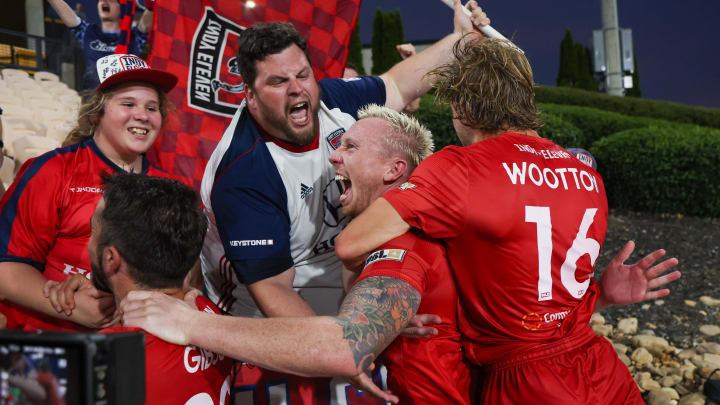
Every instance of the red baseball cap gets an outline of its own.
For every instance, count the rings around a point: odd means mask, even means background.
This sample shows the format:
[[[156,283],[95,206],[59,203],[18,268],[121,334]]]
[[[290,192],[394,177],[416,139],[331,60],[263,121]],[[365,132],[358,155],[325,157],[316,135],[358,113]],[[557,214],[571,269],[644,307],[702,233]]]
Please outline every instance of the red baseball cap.
[[[178,78],[174,75],[170,73],[156,69],[150,68],[144,60],[134,55],[122,54],[112,54],[101,58],[96,63],[97,71],[100,83],[96,89],[98,91],[119,83],[133,81],[138,81],[151,83],[157,85],[167,93],[176,85]]]

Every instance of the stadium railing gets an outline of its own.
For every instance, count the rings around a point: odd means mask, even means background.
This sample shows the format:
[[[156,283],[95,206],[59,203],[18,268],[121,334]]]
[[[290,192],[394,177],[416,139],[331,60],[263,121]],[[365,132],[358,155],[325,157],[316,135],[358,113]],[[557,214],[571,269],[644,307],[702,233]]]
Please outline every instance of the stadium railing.
[[[74,66],[73,82],[76,88],[81,82],[84,67],[82,54],[82,50],[74,42],[40,36],[4,29],[0,29],[0,36],[13,39],[10,43],[27,43],[26,47],[0,43],[0,68],[11,68],[22,69],[30,73],[41,71],[49,71],[63,78],[63,63],[68,63]]]

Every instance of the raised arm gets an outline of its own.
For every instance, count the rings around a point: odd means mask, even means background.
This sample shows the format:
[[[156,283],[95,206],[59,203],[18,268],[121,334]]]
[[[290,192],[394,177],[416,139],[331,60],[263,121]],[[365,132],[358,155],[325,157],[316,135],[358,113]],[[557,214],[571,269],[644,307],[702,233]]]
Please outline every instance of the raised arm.
[[[152,26],[153,13],[150,9],[146,9],[143,13],[138,23],[137,27],[140,32],[146,34],[151,30]]]
[[[414,99],[423,95],[430,89],[433,83],[425,77],[426,73],[442,64],[450,61],[454,43],[467,33],[474,32],[482,36],[472,25],[481,26],[487,25],[491,22],[474,0],[469,1],[467,6],[472,12],[472,17],[468,17],[460,8],[463,7],[460,0],[454,0],[455,13],[454,20],[454,32],[437,42],[427,49],[398,63],[379,77],[384,81],[386,88],[386,101],[385,106],[400,111]]]
[[[157,292],[132,291],[121,304],[124,325],[139,327],[170,342],[182,345],[191,344],[266,368],[307,376],[354,376],[365,370],[408,323],[419,307],[420,293],[408,283],[388,277],[371,277],[356,284],[344,300],[338,317],[275,318],[256,319],[215,315],[198,311],[189,304]]]
[[[66,2],[62,0],[48,0],[50,5],[57,13],[63,22],[66,26],[71,28],[77,26],[79,23],[80,19]]]

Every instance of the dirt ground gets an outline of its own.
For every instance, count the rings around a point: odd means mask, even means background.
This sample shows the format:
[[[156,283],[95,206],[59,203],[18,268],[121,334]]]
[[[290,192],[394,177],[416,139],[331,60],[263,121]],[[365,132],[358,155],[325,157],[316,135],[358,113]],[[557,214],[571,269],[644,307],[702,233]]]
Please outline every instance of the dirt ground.
[[[656,335],[665,338],[678,348],[687,348],[706,341],[720,342],[720,335],[709,339],[697,330],[701,325],[708,324],[720,325],[720,307],[709,307],[700,303],[699,298],[704,295],[720,300],[720,219],[685,217],[681,215],[661,215],[611,210],[608,222],[608,232],[601,254],[595,265],[597,280],[609,262],[628,240],[635,240],[636,250],[627,262],[634,262],[654,250],[661,248],[666,249],[668,257],[677,257],[679,261],[678,269],[682,272],[682,278],[670,285],[671,295],[654,302],[648,302],[649,306],[641,304],[636,304],[624,307],[614,307],[601,311],[606,319],[614,321],[620,318],[637,317],[639,321],[639,330],[652,329]],[[695,308],[686,304],[686,299],[697,302]]]

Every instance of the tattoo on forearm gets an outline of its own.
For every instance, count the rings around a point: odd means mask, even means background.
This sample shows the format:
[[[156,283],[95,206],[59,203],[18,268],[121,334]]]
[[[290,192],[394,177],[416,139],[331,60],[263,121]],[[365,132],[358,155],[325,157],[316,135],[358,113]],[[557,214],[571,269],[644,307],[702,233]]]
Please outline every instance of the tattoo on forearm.
[[[337,320],[338,324],[343,328],[343,337],[348,343],[353,354],[358,371],[365,370],[374,361],[376,348],[384,348],[393,340],[408,323],[417,310],[420,302],[420,294],[416,289],[406,282],[390,277],[370,277],[354,286],[343,302]]]

